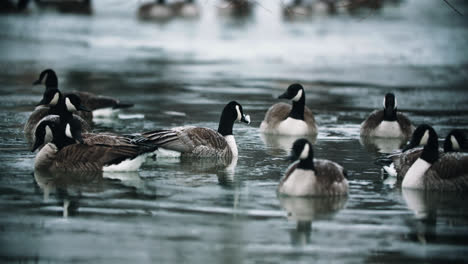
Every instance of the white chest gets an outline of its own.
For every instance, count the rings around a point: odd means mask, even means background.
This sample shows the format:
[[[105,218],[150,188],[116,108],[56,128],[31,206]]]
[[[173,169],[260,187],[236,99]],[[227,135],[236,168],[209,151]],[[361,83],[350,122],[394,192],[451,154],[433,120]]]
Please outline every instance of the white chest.
[[[404,177],[402,184],[402,187],[405,188],[420,189],[424,189],[424,175],[426,171],[430,168],[431,164],[422,159],[418,158],[416,161],[410,168]]]
[[[276,129],[278,134],[285,135],[305,135],[309,134],[309,130],[306,122],[302,120],[294,119],[290,117],[279,123]]]
[[[230,148],[234,158],[238,156],[238,150],[235,139],[233,135],[228,135],[224,137],[227,143]]]
[[[287,195],[294,196],[307,196],[316,195],[316,190],[315,186],[317,182],[316,176],[314,172],[310,170],[296,169],[289,176],[283,183],[279,188],[279,192]]]
[[[374,136],[381,137],[390,137],[388,138],[396,137],[400,137],[402,136],[402,132],[400,126],[397,121],[382,121],[376,129],[375,128]]]

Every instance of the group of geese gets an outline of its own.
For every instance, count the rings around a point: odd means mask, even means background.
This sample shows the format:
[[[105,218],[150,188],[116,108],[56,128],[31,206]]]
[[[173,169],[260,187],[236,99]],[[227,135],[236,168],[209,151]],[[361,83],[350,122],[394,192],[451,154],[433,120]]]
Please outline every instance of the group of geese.
[[[233,133],[233,126],[236,121],[250,124],[250,116],[245,114],[241,105],[235,101],[229,102],[223,109],[217,130],[202,127],[188,126],[123,135],[111,133],[91,133],[92,111],[104,108],[118,109],[133,106],[115,99],[81,92],[62,93],[58,88],[58,80],[54,70],[48,69],[40,74],[39,79],[33,84],[45,84],[46,88],[41,100],[25,125],[25,136],[33,151],[38,150],[34,164],[35,169],[41,171],[91,171],[114,170],[137,170],[145,160],[147,155],[159,149],[164,149],[179,152],[181,156],[199,159],[215,159],[232,160],[238,157],[238,149]],[[431,126],[424,124],[415,129],[410,120],[403,114],[397,111],[397,101],[393,93],[389,93],[384,96],[383,109],[374,111],[361,125],[360,134],[365,137],[402,138],[411,140],[401,153],[390,155],[388,164],[384,168],[389,174],[401,180],[403,188],[445,191],[468,191],[468,156],[462,152],[467,148],[465,135],[459,130],[454,130],[446,137],[443,150],[438,148],[438,136]],[[278,193],[291,196],[333,196],[346,195],[348,191],[347,173],[342,166],[332,161],[323,159],[315,159],[312,143],[303,137],[317,135],[318,129],[313,113],[305,104],[305,92],[302,85],[296,83],[291,85],[278,98],[292,101],[292,105],[284,103],[276,103],[269,108],[260,126],[260,133],[299,138],[293,143],[289,159],[293,162],[279,183]]]

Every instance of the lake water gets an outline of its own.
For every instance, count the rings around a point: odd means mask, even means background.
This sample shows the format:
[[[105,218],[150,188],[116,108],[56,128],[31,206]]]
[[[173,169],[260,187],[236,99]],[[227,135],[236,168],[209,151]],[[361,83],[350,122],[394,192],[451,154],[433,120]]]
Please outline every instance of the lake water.
[[[371,263],[402,262],[431,263],[466,262],[468,250],[468,196],[459,194],[436,194],[405,191],[387,182],[375,160],[385,155],[385,142],[360,142],[359,125],[370,112],[381,107],[384,93],[391,91],[397,95],[399,109],[407,114],[415,124],[430,123],[442,139],[452,128],[468,128],[468,19],[456,13],[442,1],[396,1],[379,10],[364,9],[356,14],[319,15],[297,21],[286,21],[281,18],[279,1],[263,1],[249,18],[235,19],[216,15],[216,1],[199,1],[204,13],[199,20],[176,19],[162,23],[142,22],[135,17],[139,1],[95,0],[91,16],[67,15],[32,8],[28,14],[0,15],[0,165],[0,258],[2,262],[25,263],[103,262],[110,263]],[[34,154],[27,149],[21,128],[43,93],[43,88],[30,85],[45,68],[56,69],[62,91],[79,90],[117,97],[135,103],[135,107],[122,111],[115,117],[96,119],[95,130],[130,133],[190,124],[216,128],[222,108],[231,100],[239,101],[252,120],[250,125],[235,123],[234,132],[239,149],[239,159],[226,168],[213,163],[169,158],[149,159],[137,173],[42,175],[33,171]],[[311,199],[277,198],[276,187],[288,165],[285,159],[293,139],[262,137],[257,130],[268,107],[281,100],[274,99],[293,82],[301,82],[306,90],[306,103],[314,112],[319,124],[319,133],[314,146],[316,157],[334,160],[349,170],[350,186],[349,197],[340,199]],[[452,4],[468,15],[468,2],[451,0]]]

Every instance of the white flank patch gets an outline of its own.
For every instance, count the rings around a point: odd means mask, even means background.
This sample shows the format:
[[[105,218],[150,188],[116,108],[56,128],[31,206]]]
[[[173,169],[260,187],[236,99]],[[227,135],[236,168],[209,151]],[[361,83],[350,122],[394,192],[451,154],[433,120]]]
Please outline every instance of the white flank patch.
[[[118,118],[121,119],[125,120],[132,119],[144,119],[144,114],[118,114]]]
[[[70,124],[67,123],[65,132],[66,136],[73,139],[73,136],[71,132]]]
[[[238,150],[235,139],[233,135],[228,135],[224,137],[227,142],[227,143],[231,150],[234,158],[238,156]]]
[[[162,148],[158,148],[157,150],[153,152],[156,156],[158,158],[180,158],[181,154],[182,153],[177,151],[171,150],[170,150]]]
[[[110,117],[117,114],[119,111],[119,109],[107,108],[100,108],[102,109],[97,109],[92,111],[93,115],[93,117]]]
[[[421,145],[426,145],[428,141],[429,137],[429,132],[430,131],[426,130],[423,136],[420,141],[420,145],[423,146]]]
[[[305,135],[309,134],[309,130],[306,122],[302,120],[294,119],[290,117],[287,118],[287,119],[279,123],[279,124],[276,129],[276,133],[278,134],[285,135]]]
[[[397,176],[397,171],[395,170],[394,163],[392,163],[388,166],[384,166],[383,168],[390,176],[395,177]]]
[[[373,136],[380,137],[392,138],[401,137],[403,136],[400,126],[397,121],[382,121],[379,125],[375,130],[373,134]]]
[[[279,187],[279,192],[287,195],[294,196],[309,196],[317,194],[315,190],[315,185],[317,181],[316,176],[314,171],[308,170],[299,169],[295,169],[285,182]]]
[[[292,101],[296,102],[300,100],[302,96],[302,90],[301,88],[293,99],[292,97]]]
[[[148,154],[145,154],[138,156],[133,159],[129,159],[125,160],[118,164],[106,166],[103,167],[103,171],[111,172],[112,171],[137,171],[141,166],[146,159],[146,158]]]
[[[424,160],[420,158],[419,157],[416,161],[410,168],[404,177],[402,184],[402,187],[405,188],[420,189],[424,189],[424,180],[423,180],[425,172],[431,167],[431,164]]]
[[[240,121],[242,117],[241,111],[240,113],[239,105],[236,105],[237,117],[237,119],[235,120]]]
[[[76,107],[73,105],[69,99],[70,98],[66,98],[65,101],[66,106],[68,111],[70,112],[74,112],[77,111]]]
[[[303,149],[301,153],[299,158],[303,160],[304,159],[306,159],[309,155],[309,144],[305,144]]]
[[[52,142],[53,138],[53,133],[50,127],[48,125],[45,127],[45,131],[44,144],[51,142]]]
[[[57,92],[52,99],[49,104],[51,105],[55,105],[54,106],[58,103],[59,97],[59,93]]]
[[[184,5],[184,6],[180,12],[182,16],[187,17],[195,17],[199,15],[199,13],[198,8],[194,5]]]
[[[167,18],[171,16],[172,14],[171,10],[167,7],[158,5],[156,5],[152,7],[149,13],[149,16],[155,18]]]
[[[450,138],[452,145],[453,150],[460,150],[460,146],[456,138],[452,135]]]

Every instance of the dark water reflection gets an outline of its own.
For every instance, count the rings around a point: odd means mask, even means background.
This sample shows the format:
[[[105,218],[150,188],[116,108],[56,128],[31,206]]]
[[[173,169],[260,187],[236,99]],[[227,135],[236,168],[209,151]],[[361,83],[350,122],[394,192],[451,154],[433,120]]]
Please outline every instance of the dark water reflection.
[[[315,17],[299,21],[283,21],[277,3],[265,4],[265,9],[257,6],[250,17],[240,20],[219,16],[208,0],[203,6],[205,11],[199,20],[172,20],[162,24],[145,22],[136,19],[137,1],[122,2],[95,0],[92,16],[67,15],[31,10],[29,14],[0,15],[0,140],[1,144],[0,161],[0,257],[2,261],[52,263],[75,262],[119,262],[264,263],[332,262],[343,263],[422,262],[427,263],[466,262],[468,227],[465,195],[437,195],[408,192],[385,182],[376,160],[397,147],[401,142],[360,140],[359,125],[370,112],[381,107],[384,93],[392,91],[397,95],[399,108],[416,124],[431,123],[442,138],[453,128],[467,129],[468,125],[467,55],[468,31],[466,18],[457,16],[441,1],[402,1],[374,13],[362,12]],[[237,100],[253,120],[249,126],[237,123],[234,128],[240,156],[234,163],[186,160],[175,158],[150,158],[137,173],[57,174],[33,172],[33,155],[27,149],[22,130],[24,122],[41,96],[42,88],[30,86],[40,71],[48,67],[56,68],[62,90],[79,90],[114,96],[135,103],[135,107],[95,121],[95,130],[129,133],[189,124],[217,128],[220,112],[228,100]],[[337,201],[283,199],[276,196],[277,184],[289,164],[285,159],[293,138],[261,136],[258,128],[268,107],[277,102],[276,98],[291,82],[301,82],[306,88],[306,103],[316,115],[320,133],[313,140],[316,157],[337,161],[349,171],[350,195]],[[450,1],[467,15],[466,1]]]

